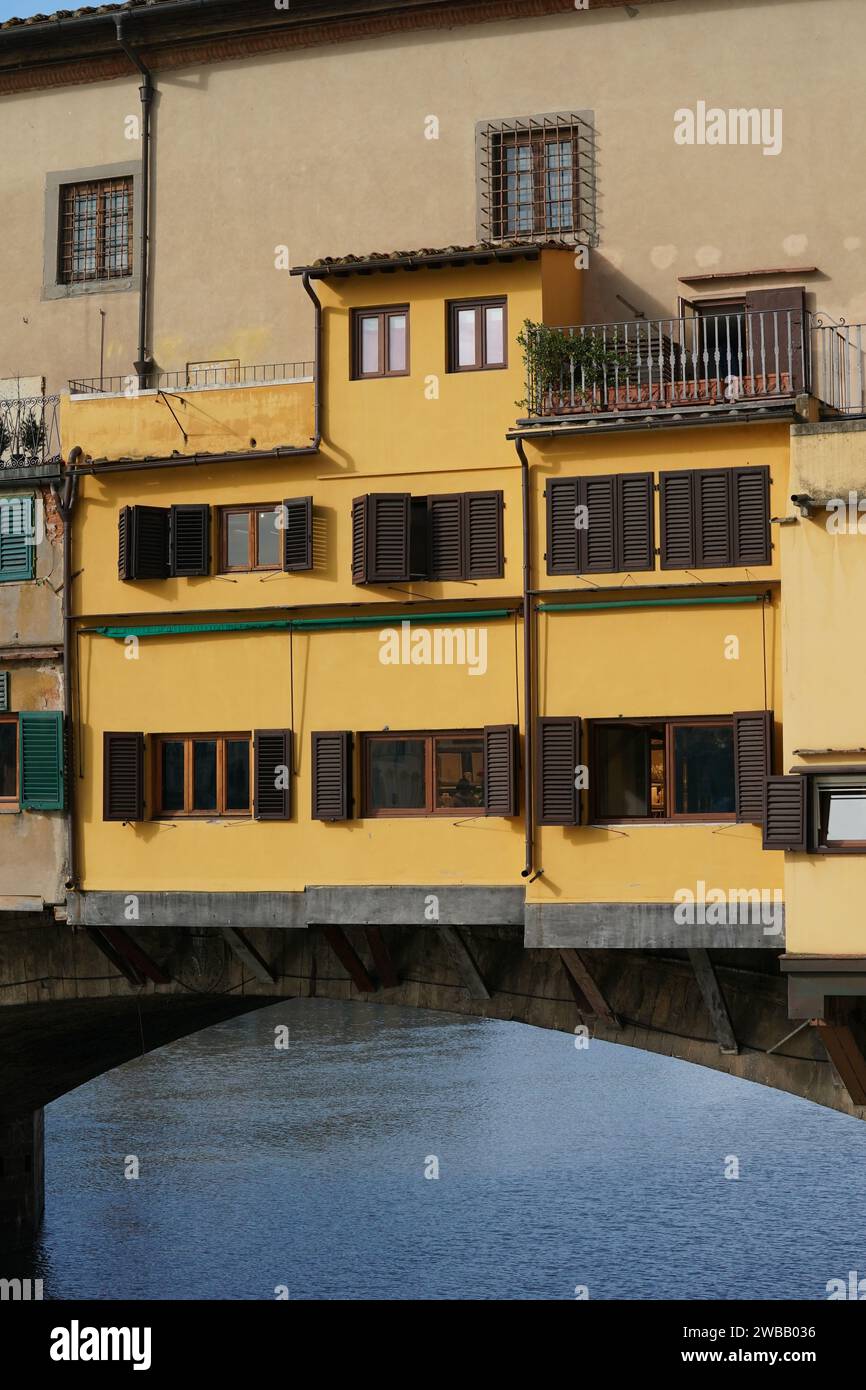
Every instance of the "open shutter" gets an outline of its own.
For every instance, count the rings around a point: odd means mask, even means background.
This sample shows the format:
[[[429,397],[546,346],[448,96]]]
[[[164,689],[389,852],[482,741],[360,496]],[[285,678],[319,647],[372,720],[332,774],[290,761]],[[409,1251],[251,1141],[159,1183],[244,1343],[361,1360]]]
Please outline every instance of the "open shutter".
[[[25,711],[19,717],[21,808],[36,810],[62,810],[64,806],[64,720],[60,711]]]
[[[747,291],[745,299],[747,363],[748,374],[758,380],[752,389],[757,394],[797,393],[805,390],[806,380],[803,330],[804,322],[804,286],[772,289],[758,289]]]
[[[181,504],[170,507],[170,572],[172,576],[187,577],[208,576],[210,568],[210,507],[206,504]]]
[[[544,717],[537,720],[537,787],[538,823],[545,825],[577,825],[580,819],[579,793],[576,787],[577,769],[580,759],[580,720],[576,718]]]
[[[409,494],[397,493],[370,494],[369,501],[367,535],[368,583],[408,582],[410,576],[409,549],[410,517],[411,498]]]
[[[435,580],[457,580],[465,577],[466,569],[464,548],[463,499],[460,494],[430,495],[427,500],[430,523],[430,579]]]
[[[35,575],[35,547],[34,498],[30,496],[13,496],[0,500],[0,581],[21,581],[33,579]]]
[[[312,818],[325,821],[338,821],[352,818],[352,735],[348,731],[312,732]]]
[[[693,472],[695,520],[695,565],[699,567],[722,567],[731,565],[733,561],[732,546],[732,469],[703,469]]]
[[[118,521],[118,578],[125,581],[133,579],[132,562],[132,548],[133,508],[125,505],[120,511]]]
[[[139,732],[105,732],[103,738],[103,819],[107,821],[140,821],[144,819],[145,762],[144,754],[145,750],[144,734]]]
[[[618,492],[616,515],[617,569],[623,571],[653,570],[655,564],[654,555],[654,534],[653,477],[651,473],[619,474],[617,478]]]
[[[352,583],[359,585],[367,582],[367,524],[369,499],[366,495],[353,499],[352,510]]]
[[[764,783],[763,829],[763,849],[806,851],[806,805],[807,779],[804,775],[768,776]]]
[[[119,517],[118,571],[120,578],[132,580],[160,579],[167,578],[170,572],[169,555],[170,509],[142,506],[122,507]]]
[[[257,730],[254,734],[254,818],[261,820],[289,820],[291,814],[292,731],[288,729],[274,730]]]
[[[761,824],[763,820],[764,784],[771,773],[773,716],[771,711],[761,710],[752,712],[738,712],[733,714],[733,732],[735,777],[736,817],[738,821]]]
[[[661,569],[684,569],[692,567],[695,562],[692,474],[688,471],[660,472]]]
[[[771,563],[770,510],[770,476],[768,467],[736,468],[732,475],[733,501],[733,563],[740,565],[765,565]]]
[[[309,570],[313,568],[312,542],[312,518],[313,502],[311,496],[283,500],[283,537],[282,566],[284,570],[289,572]]]
[[[11,702],[10,685],[10,674],[7,672],[0,672],[0,713],[5,713],[9,711]]]
[[[579,502],[587,506],[587,527],[578,531],[580,572],[611,572],[617,569],[615,538],[615,515],[616,481],[613,475],[600,477],[587,477],[579,480]]]
[[[546,485],[547,549],[546,558],[548,575],[579,573],[577,515],[579,482],[578,478],[550,478]]]
[[[483,729],[484,748],[484,808],[487,815],[511,817],[519,813],[518,771],[519,761],[517,726],[511,725],[487,726]]]
[[[465,575],[468,579],[493,578],[502,577],[504,568],[503,541],[503,495],[501,491],[467,493],[464,498],[467,538],[466,544],[467,564]]]

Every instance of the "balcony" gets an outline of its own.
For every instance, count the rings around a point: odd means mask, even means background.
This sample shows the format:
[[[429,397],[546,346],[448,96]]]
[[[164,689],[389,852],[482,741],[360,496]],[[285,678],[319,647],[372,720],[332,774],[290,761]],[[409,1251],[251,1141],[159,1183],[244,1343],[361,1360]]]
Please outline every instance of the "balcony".
[[[832,414],[861,413],[865,410],[862,325],[836,324],[821,317],[788,309],[711,314],[552,328],[527,322],[520,339],[526,363],[526,423],[568,419],[609,424],[640,415],[666,416],[730,414],[790,410],[797,395],[811,394]]]
[[[38,396],[0,399],[0,484],[58,476],[61,469],[61,447],[58,412],[59,396]]]

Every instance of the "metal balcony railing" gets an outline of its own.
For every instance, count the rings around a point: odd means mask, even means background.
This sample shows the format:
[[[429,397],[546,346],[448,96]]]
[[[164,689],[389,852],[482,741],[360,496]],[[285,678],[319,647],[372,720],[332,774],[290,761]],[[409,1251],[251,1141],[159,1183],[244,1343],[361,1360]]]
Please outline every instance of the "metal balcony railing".
[[[58,412],[59,396],[47,396],[0,399],[0,474],[16,470],[36,470],[50,464],[59,464],[61,455]]]
[[[864,376],[859,327],[830,324],[794,309],[697,315],[554,328],[528,324],[524,351],[527,365],[525,405],[529,418],[676,409],[696,405],[726,407],[781,402],[808,391],[836,410],[850,412],[864,410]]]
[[[265,385],[312,377],[315,363],[309,361],[288,362],[248,365],[232,362],[190,364],[183,369],[170,371],[156,370],[140,380],[135,373],[69,380],[70,394],[125,394],[132,397],[142,390],[179,390],[197,387]]]

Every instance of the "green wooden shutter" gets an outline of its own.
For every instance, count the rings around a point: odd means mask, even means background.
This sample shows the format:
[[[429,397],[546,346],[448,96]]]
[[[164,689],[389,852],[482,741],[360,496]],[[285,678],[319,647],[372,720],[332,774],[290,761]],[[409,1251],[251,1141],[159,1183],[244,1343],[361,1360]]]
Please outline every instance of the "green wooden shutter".
[[[0,582],[32,580],[35,575],[35,552],[34,497],[11,496],[0,500]]]
[[[64,806],[64,757],[63,714],[58,711],[24,711],[19,716],[20,771],[21,803],[22,809],[41,810],[61,810]]]

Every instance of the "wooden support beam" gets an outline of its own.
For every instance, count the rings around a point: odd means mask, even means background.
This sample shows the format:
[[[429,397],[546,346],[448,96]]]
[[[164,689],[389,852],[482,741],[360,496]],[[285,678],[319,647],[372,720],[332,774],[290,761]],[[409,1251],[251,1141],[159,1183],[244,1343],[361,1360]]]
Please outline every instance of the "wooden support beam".
[[[689,949],[688,955],[705,1004],[709,1013],[720,1052],[724,1054],[738,1054],[739,1049],[725,1001],[707,949]]]
[[[273,984],[277,982],[277,977],[252,945],[247,941],[242,933],[236,929],[229,927],[222,927],[222,934],[233,952],[260,982]]]
[[[828,1019],[813,1019],[814,1026],[839,1077],[855,1105],[860,1106],[866,1105],[866,1027],[855,1004],[845,998],[828,1000]]]
[[[337,926],[324,926],[322,929],[324,936],[332,950],[349,975],[359,992],[375,992],[375,985],[360,958],[347,938],[342,928]]]
[[[123,928],[105,926],[97,929],[88,929],[91,936],[103,952],[107,955],[130,982],[140,986],[146,978],[158,984],[171,984],[171,978],[132,938]]]
[[[605,1019],[618,1029],[622,1025],[616,1015],[595,981],[584,959],[577,950],[567,948],[560,950],[559,954],[567,973],[567,977],[580,1012]]]
[[[473,999],[491,999],[492,995],[461,933],[454,927],[438,927],[439,932],[444,941],[464,985]]]
[[[386,942],[379,927],[367,926],[365,930],[366,939],[372,955],[377,973],[380,987],[387,988],[393,988],[398,986],[400,981]]]
[[[142,988],[146,978],[136,970],[110,943],[99,929],[88,927],[86,931],[88,936],[100,951],[134,988]]]

